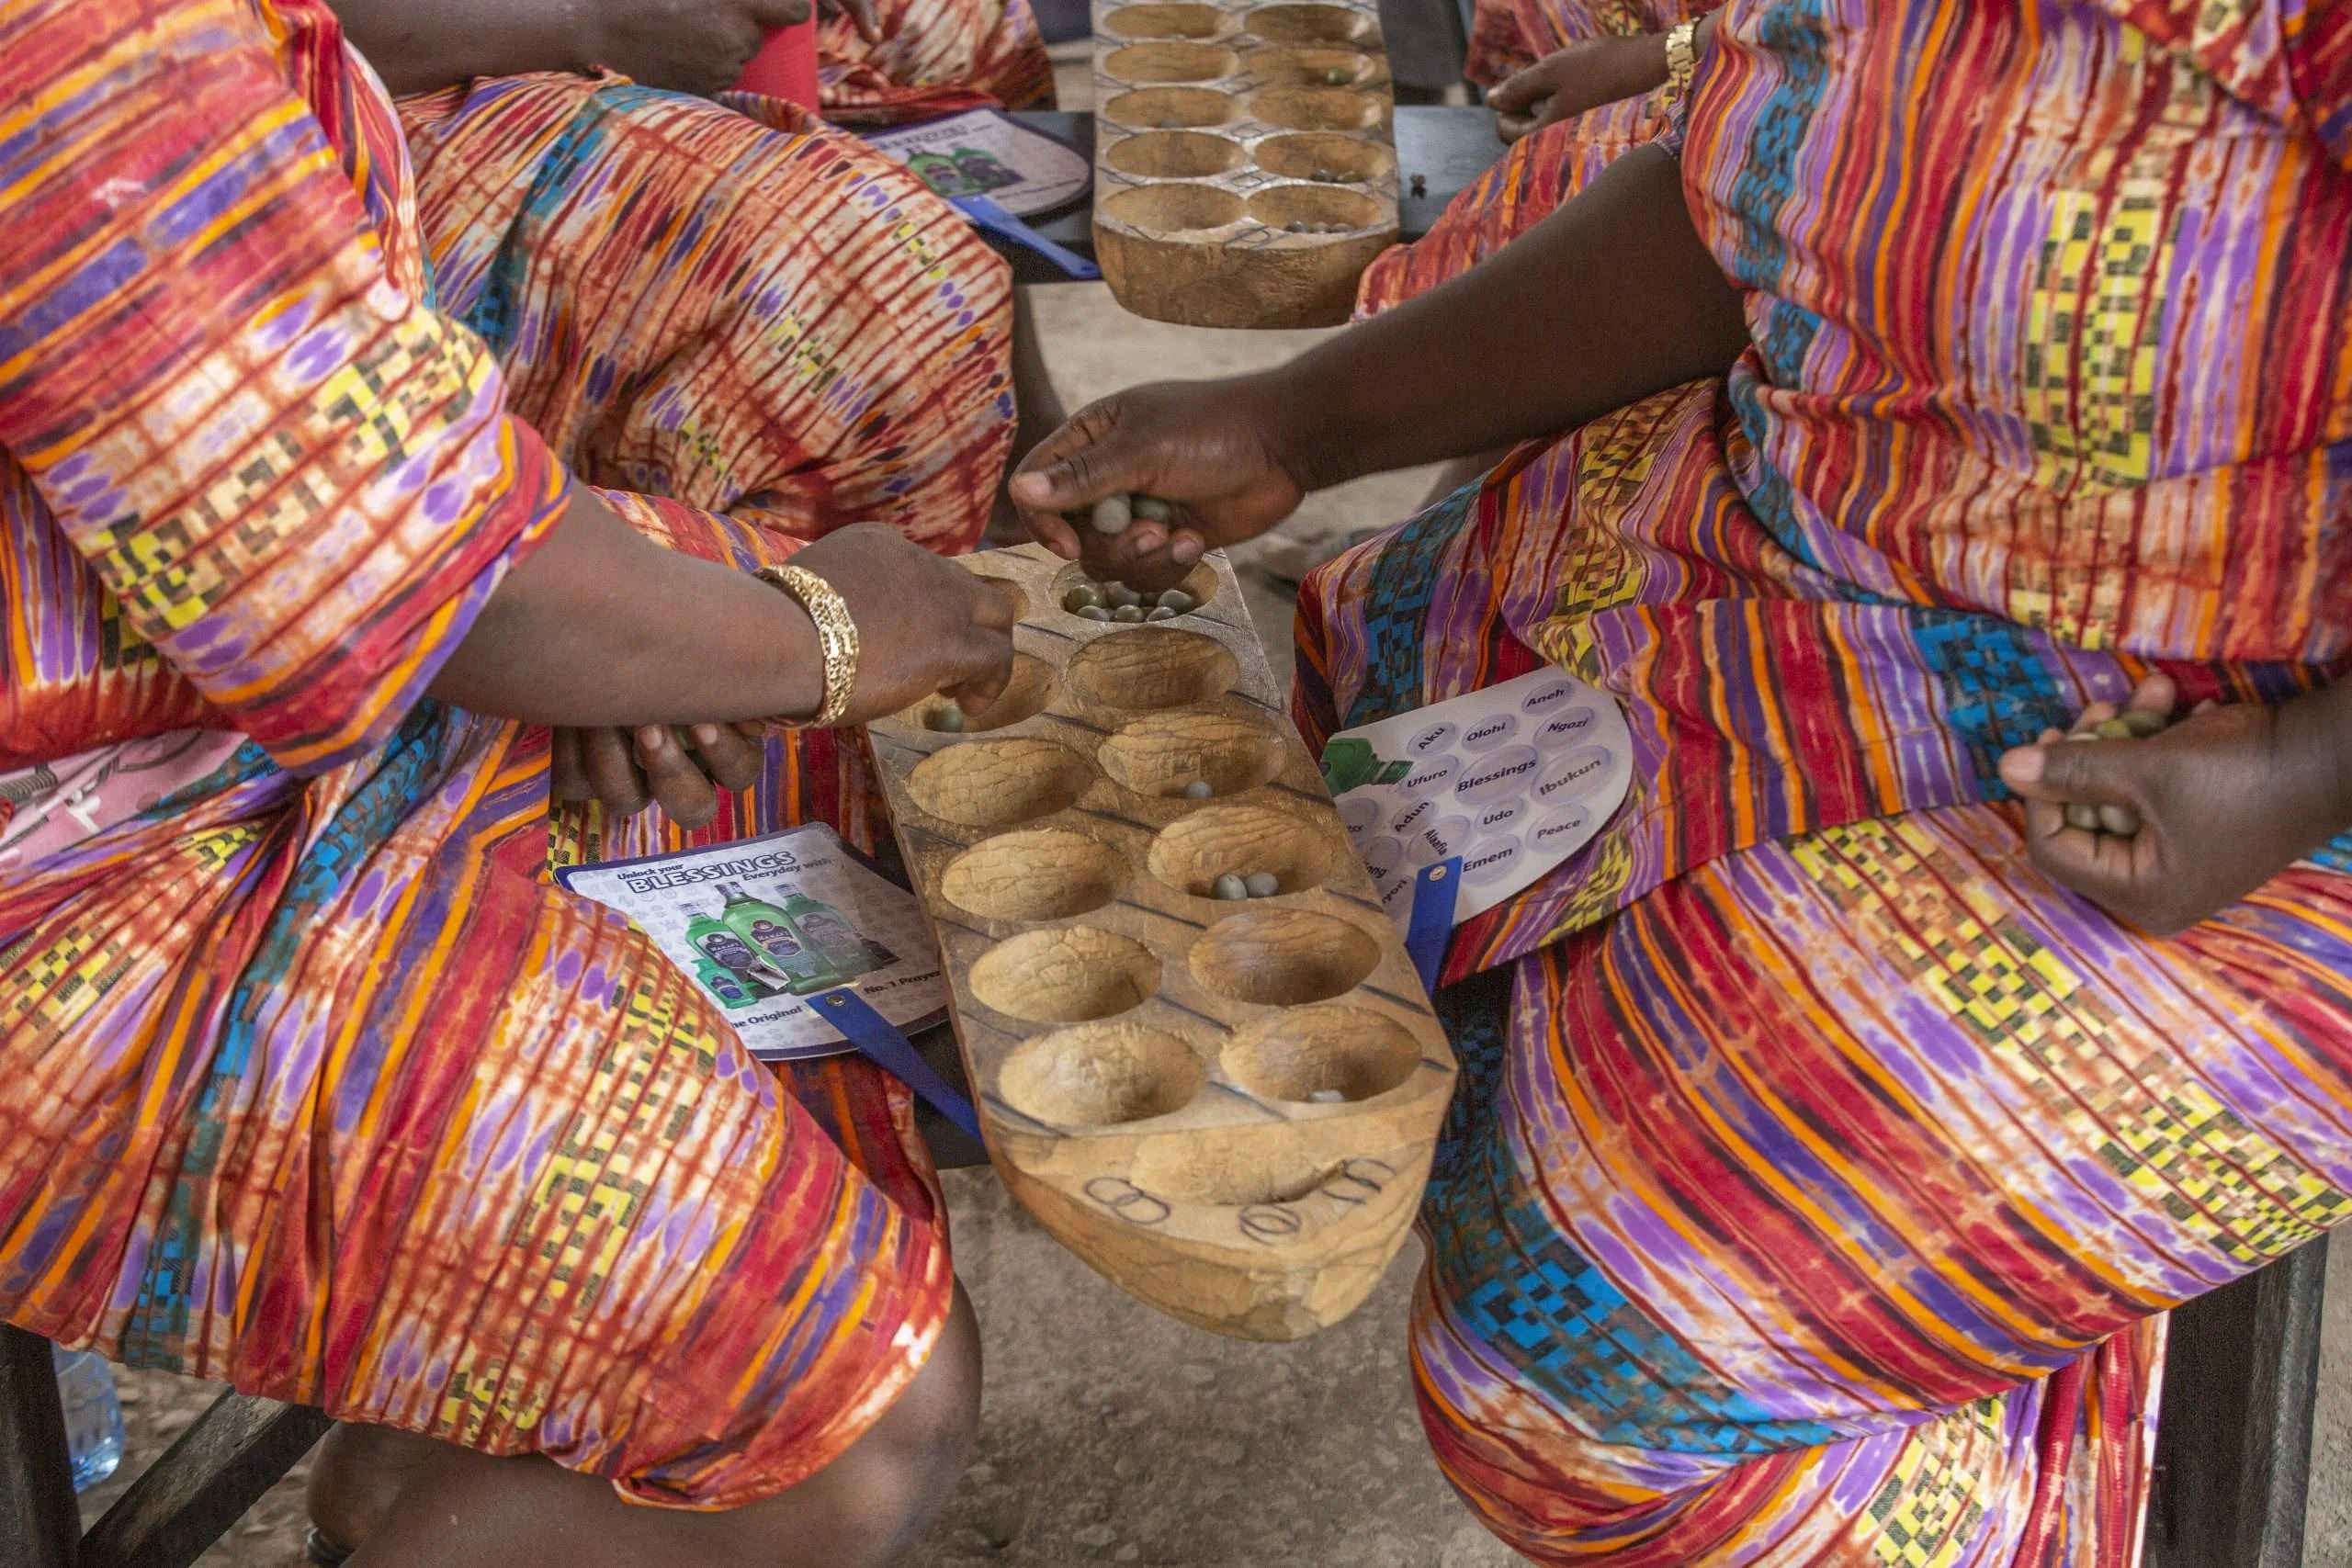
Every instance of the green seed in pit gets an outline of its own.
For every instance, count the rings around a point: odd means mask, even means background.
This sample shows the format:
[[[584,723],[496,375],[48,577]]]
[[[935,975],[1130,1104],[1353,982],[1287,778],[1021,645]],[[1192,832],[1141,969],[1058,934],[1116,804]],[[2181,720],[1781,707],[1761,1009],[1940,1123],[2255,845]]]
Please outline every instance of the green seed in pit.
[[[931,728],[938,731],[954,733],[962,731],[966,728],[967,717],[960,706],[954,703],[948,703],[933,713],[931,721]]]
[[[2104,740],[2122,740],[2135,738],[2131,727],[2120,718],[2110,718],[2097,725],[2092,733],[2098,739]]]
[[[1254,898],[1269,897],[1278,895],[1281,890],[1279,879],[1273,874],[1263,872],[1250,874],[1243,881],[1249,896]]]
[[[1146,613],[1139,606],[1131,604],[1120,607],[1112,613],[1111,619],[1115,622],[1129,624],[1142,624],[1146,619]]]
[[[1133,513],[1127,496],[1113,494],[1094,503],[1090,515],[1091,525],[1099,533],[1114,536],[1124,532],[1133,522]]]
[[[1309,1092],[1308,1099],[1311,1102],[1323,1104],[1344,1103],[1347,1098],[1342,1091],[1335,1089],[1316,1089]]]
[[[1098,604],[1086,606],[1075,612],[1081,617],[1099,622],[1107,622],[1113,619],[1113,613]]]
[[[1164,523],[1171,520],[1174,514],[1172,506],[1167,502],[1156,497],[1138,494],[1133,498],[1132,506],[1133,514],[1136,519]]]
[[[1073,588],[1066,594],[1063,603],[1065,609],[1071,613],[1080,613],[1090,606],[1098,607],[1102,604],[1102,596],[1099,591],[1091,585],[1082,585]]]
[[[1285,231],[1294,234],[1301,234],[1307,231],[1307,227],[1303,221],[1293,221],[1285,224]]]
[[[2109,804],[2097,807],[2100,830],[2120,839],[2135,837],[2141,827],[2141,819],[2136,810],[2127,806]]]
[[[1147,622],[1159,622],[1175,618],[1177,612],[1162,606],[1155,606],[1148,611],[1144,617]]]
[[[1103,586],[1105,603],[1114,609],[1139,606],[1141,596],[1136,591],[1124,584],[1113,582]]]
[[[1241,876],[1232,874],[1224,874],[1216,878],[1212,887],[1212,897],[1222,901],[1244,901],[1249,896],[1247,885]]]
[[[1343,67],[1329,67],[1324,71],[1322,80],[1326,85],[1346,85],[1353,81],[1353,73]]]
[[[2078,802],[2069,804],[2064,810],[2064,819],[2068,827],[2087,831],[2098,832],[2101,826],[2099,809],[2092,805]]]
[[[1196,779],[1185,784],[1182,791],[1182,797],[1191,800],[1197,800],[1208,798],[1214,794],[1213,786],[1205,779]]]
[[[1196,603],[1190,594],[1180,589],[1170,589],[1162,592],[1159,596],[1159,607],[1181,614],[1195,607]]]
[[[2121,716],[2121,721],[2135,737],[2143,739],[2161,732],[2167,727],[2168,721],[2165,716],[2151,709],[2128,709]]]

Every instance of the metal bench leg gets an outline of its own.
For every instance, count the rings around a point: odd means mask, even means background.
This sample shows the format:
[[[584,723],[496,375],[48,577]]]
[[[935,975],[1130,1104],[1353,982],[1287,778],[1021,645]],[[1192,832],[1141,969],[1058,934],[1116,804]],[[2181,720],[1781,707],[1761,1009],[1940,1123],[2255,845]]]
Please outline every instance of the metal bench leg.
[[[2150,1520],[2154,1562],[2185,1568],[2301,1568],[2327,1244],[2324,1238],[2256,1273],[2175,1311],[2170,1332]]]
[[[21,1568],[76,1568],[80,1528],[51,1341],[13,1327],[0,1325],[0,1562]]]

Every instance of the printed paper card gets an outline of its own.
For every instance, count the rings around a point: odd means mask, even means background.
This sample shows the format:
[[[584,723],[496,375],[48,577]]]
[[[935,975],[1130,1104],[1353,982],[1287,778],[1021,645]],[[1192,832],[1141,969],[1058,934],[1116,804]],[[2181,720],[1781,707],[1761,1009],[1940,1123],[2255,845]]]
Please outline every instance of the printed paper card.
[[[986,196],[1016,216],[1028,217],[1067,205],[1084,193],[1092,178],[1090,159],[1057,140],[1013,121],[996,109],[978,109],[914,125],[868,133],[866,142],[901,164],[943,198]]]
[[[1589,842],[1623,801],[1630,784],[1630,733],[1614,699],[1556,670],[1544,670],[1474,694],[1333,735],[1325,747],[1321,769],[1347,830],[1398,929],[1408,929],[1415,879],[1424,867],[1457,855],[1464,861],[1453,919],[1457,924],[1526,887]]]
[[[703,987],[758,1058],[789,1060],[841,1054],[853,1048],[810,1005],[809,997],[847,984],[902,1032],[911,1033],[945,1017],[946,991],[939,956],[915,897],[875,871],[825,824],[811,824],[778,833],[673,854],[571,868],[559,874],[563,886],[621,913]]]

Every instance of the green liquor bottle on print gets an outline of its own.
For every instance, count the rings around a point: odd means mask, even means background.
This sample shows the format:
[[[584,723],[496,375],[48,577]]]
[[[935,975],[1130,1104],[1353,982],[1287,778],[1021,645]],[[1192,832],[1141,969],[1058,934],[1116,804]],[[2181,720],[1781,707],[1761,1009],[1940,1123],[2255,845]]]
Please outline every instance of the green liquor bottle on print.
[[[835,908],[797,889],[788,896],[783,908],[803,936],[845,980],[896,961],[894,954],[862,937]]]
[[[698,955],[696,976],[729,1009],[738,1009],[785,993],[783,984],[771,984],[762,974],[782,980],[750,942],[718,916],[698,911],[687,921],[686,941]]]
[[[802,996],[842,984],[848,976],[837,969],[823,952],[799,929],[787,910],[745,894],[738,885],[729,884],[723,889],[727,899],[720,918],[761,955],[761,961],[785,976],[790,993]]]

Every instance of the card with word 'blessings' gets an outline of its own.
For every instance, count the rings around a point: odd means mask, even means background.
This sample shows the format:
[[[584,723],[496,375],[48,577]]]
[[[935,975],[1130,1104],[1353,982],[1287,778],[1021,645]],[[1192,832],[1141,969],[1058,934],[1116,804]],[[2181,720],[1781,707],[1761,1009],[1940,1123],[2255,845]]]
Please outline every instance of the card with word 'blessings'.
[[[779,833],[680,852],[565,869],[558,878],[565,887],[620,912],[702,987],[756,1057],[786,1060],[846,1053],[852,1045],[809,1003],[818,994],[848,985],[900,1032],[910,1033],[944,1019],[946,992],[939,954],[917,901],[848,848],[829,826],[813,823]]]

